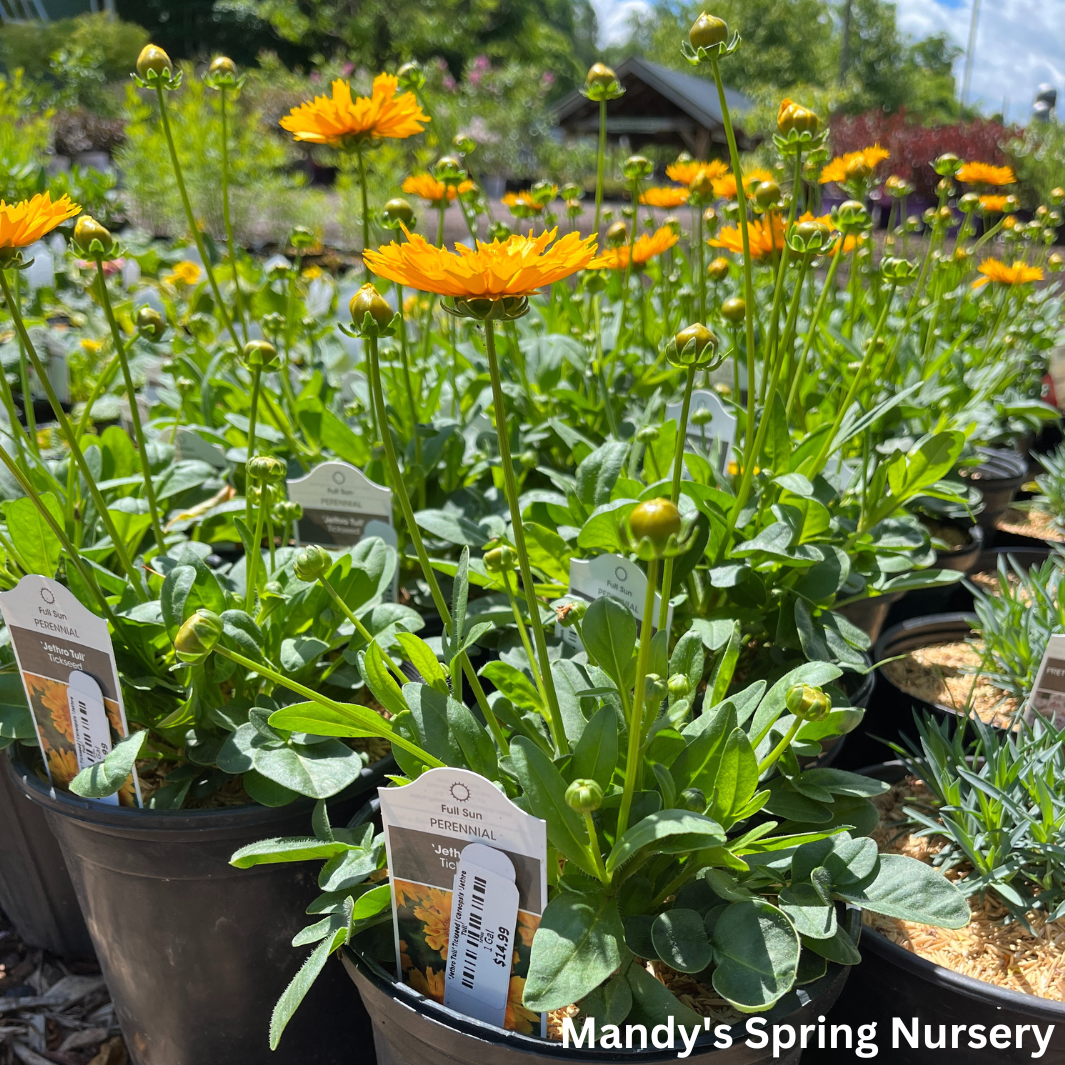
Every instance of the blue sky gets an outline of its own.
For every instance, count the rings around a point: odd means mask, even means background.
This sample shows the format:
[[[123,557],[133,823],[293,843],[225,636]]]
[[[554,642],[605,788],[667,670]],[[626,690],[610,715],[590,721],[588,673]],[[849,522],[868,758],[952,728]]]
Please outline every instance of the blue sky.
[[[1027,117],[1036,88],[1042,82],[1054,84],[1062,95],[1060,111],[1065,114],[1065,0],[982,0],[970,98],[988,113],[1002,109],[1005,99],[1010,119],[1022,121]],[[900,27],[915,37],[945,30],[964,49],[968,35],[972,0],[896,0]],[[602,41],[607,42],[625,40],[627,19],[633,10],[645,10],[654,5],[647,0],[592,0],[599,15]],[[964,62],[960,58],[955,71],[960,85]]]

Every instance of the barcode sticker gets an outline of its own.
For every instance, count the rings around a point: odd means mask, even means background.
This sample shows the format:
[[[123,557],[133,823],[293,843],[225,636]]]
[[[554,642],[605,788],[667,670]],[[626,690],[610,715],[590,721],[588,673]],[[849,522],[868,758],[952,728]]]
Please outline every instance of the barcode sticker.
[[[101,761],[113,748],[100,685],[89,675],[80,671],[72,671],[69,675],[67,695],[77,762],[79,770]],[[100,800],[109,804],[118,805],[118,793]]]
[[[454,878],[448,960],[445,970],[445,1006],[472,1017],[502,1027],[505,1019],[509,991],[518,907],[518,892],[513,864],[504,852],[474,842],[463,849]]]

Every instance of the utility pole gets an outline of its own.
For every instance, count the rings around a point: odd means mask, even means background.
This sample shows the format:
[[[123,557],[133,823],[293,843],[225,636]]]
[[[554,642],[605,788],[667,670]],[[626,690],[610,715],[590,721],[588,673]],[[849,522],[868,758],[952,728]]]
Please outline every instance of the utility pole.
[[[980,0],[973,0],[969,34],[965,61],[961,101],[963,105],[968,103],[970,89],[972,69],[977,35]]]
[[[842,30],[838,82],[841,87],[845,80],[850,63],[850,46],[853,0],[845,0],[843,9]]]

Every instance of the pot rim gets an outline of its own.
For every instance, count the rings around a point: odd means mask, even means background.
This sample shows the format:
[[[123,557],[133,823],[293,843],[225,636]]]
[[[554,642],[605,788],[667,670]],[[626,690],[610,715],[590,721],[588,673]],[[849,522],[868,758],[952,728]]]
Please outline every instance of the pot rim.
[[[241,827],[248,825],[281,822],[301,813],[310,814],[317,800],[303,796],[283,806],[269,807],[254,803],[237,806],[190,810],[161,810],[106,805],[59,790],[39,778],[11,747],[0,760],[0,772],[6,772],[16,788],[27,798],[48,810],[68,818],[87,822],[104,829],[119,829],[134,833],[138,831],[182,831]],[[394,770],[394,759],[390,755],[369,766],[365,766],[356,780],[347,788],[326,800],[330,802],[366,791],[382,781],[387,773]]]
[[[932,984],[950,989],[968,998],[991,1003],[993,1009],[1011,1009],[1040,1017],[1059,1024],[1065,1023],[1065,1002],[1059,1002],[1001,987],[960,973],[931,961],[895,943],[870,926],[864,924],[862,932],[862,947],[866,946],[881,958]],[[865,767],[856,771],[861,775],[872,775],[873,771],[884,769],[897,770],[906,773],[906,767],[901,761],[893,760]]]

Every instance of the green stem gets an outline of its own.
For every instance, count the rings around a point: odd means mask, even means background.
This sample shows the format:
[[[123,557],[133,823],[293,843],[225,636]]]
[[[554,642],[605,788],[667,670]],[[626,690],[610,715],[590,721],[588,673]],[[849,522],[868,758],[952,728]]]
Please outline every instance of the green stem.
[[[72,456],[84,478],[100,518],[103,523],[122,566],[134,587],[139,599],[146,601],[148,597],[142,573],[135,567],[126,546],[117,529],[75,435],[73,426],[62,407],[26,330],[20,309],[14,300],[5,271],[0,270],[0,286],[17,332],[21,337],[34,369],[41,382]]]
[[[658,558],[653,558],[648,562],[647,585],[638,653],[632,710],[628,723],[628,742],[624,785],[619,812],[616,839],[621,839],[627,828],[634,794],[640,775],[640,761],[644,730],[643,715],[645,692],[645,680],[650,659],[655,594],[658,572]]]
[[[367,644],[373,643],[374,637],[366,628],[363,622],[354,614],[325,577],[321,575],[319,582],[355,628],[358,633]],[[380,648],[386,665],[394,674],[401,683],[407,683],[409,680],[384,649]]]
[[[162,82],[157,85],[157,93],[161,119],[175,177],[189,226],[215,298],[217,311],[234,344],[240,349],[241,343],[232,321],[226,310],[217,281],[192,209],[171,129]]]
[[[558,701],[554,686],[550,660],[526,544],[509,442],[507,414],[495,347],[494,326],[490,319],[484,322],[486,350],[492,386],[500,460],[511,517],[515,547],[518,554],[524,590],[550,714],[548,724],[559,754],[569,754],[569,746],[562,724]]]
[[[356,150],[357,154],[362,210],[362,245],[364,270],[368,281],[371,274],[369,267],[365,259],[365,253],[369,248],[369,222],[367,184],[363,147],[359,145]]]
[[[601,848],[591,812],[584,811],[584,816],[586,829],[589,840],[589,852],[595,866],[597,874],[602,883],[607,884],[609,880],[602,857]]]
[[[601,207],[603,195],[603,185],[604,165],[607,130],[607,100],[601,100],[599,110],[599,134],[597,156],[596,174],[595,219],[593,232],[598,236],[600,224]]]
[[[125,346],[113,310],[106,282],[102,257],[97,255],[96,262],[102,304],[111,330],[113,341],[123,374],[137,449],[143,477],[153,532],[159,553],[165,551],[163,529],[151,473],[146,440],[140,415],[139,406]]]
[[[804,722],[797,717],[784,737],[764,760],[758,765],[758,774],[759,778],[765,773],[767,769],[776,763],[790,744]]]
[[[261,381],[261,367],[253,367],[252,372],[252,386],[245,470],[245,524],[250,530],[251,524],[251,506],[249,465],[254,455],[257,415]]]
[[[261,547],[267,503],[266,499],[268,486],[263,482],[260,486],[260,499],[257,511],[255,529],[250,551],[246,554],[246,613],[254,616],[253,611],[257,590],[257,572],[259,563],[261,559]]]
[[[220,89],[220,104],[222,131],[222,200],[223,218],[235,291],[235,303],[238,317],[240,321],[245,342],[249,339],[243,303],[243,295],[240,285],[234,238],[230,212],[228,122],[226,89],[223,85]]]
[[[536,661],[536,657],[526,629],[516,597],[515,592],[510,583],[509,571],[504,570],[501,574],[507,595],[524,650],[528,659],[535,683],[544,705],[548,705],[542,677]]]
[[[355,704],[345,704],[328,698],[266,666],[255,662],[219,643],[215,648],[215,652],[248,670],[290,690],[317,704],[349,716],[358,716]],[[367,722],[360,721],[355,727],[369,734],[376,735],[407,751],[420,759],[431,768],[444,767],[444,763],[391,729],[383,719],[380,719],[380,728],[374,728]]]
[[[423,542],[398,463],[390,432],[384,432],[382,438],[393,491],[398,501],[410,537],[431,595],[445,629],[450,632],[452,625],[451,616]],[[483,688],[465,652],[462,652],[463,670],[496,743],[503,754],[509,754],[509,744],[497,718],[487,701]],[[369,336],[365,338],[368,356],[369,376],[372,400],[382,424],[387,425],[387,415],[381,379],[377,337]]]
[[[786,406],[786,412],[789,425],[793,406],[799,396],[800,385],[807,358],[816,335],[816,330],[837,270],[842,257],[838,249],[836,253],[832,258],[821,293],[810,321],[803,348],[793,378]]]
[[[690,366],[687,371],[687,376],[681,411],[679,429],[675,450],[671,490],[671,500],[675,506],[679,503],[683,461],[692,392],[694,387],[697,370],[696,366]],[[672,582],[673,558],[667,557],[664,564],[659,618],[658,627],[659,631],[666,631]]]

